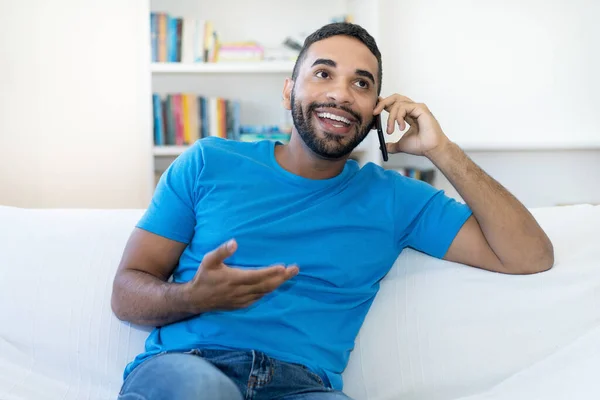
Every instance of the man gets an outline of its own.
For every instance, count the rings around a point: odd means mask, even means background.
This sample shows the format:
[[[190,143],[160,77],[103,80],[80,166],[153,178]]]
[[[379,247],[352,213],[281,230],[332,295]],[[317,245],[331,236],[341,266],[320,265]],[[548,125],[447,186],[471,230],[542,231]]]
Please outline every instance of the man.
[[[380,98],[382,76],[381,55],[372,37],[359,26],[345,23],[326,25],[307,38],[291,78],[286,80],[283,92],[283,105],[292,111],[294,127],[289,144],[233,142],[215,138],[202,139],[174,161],[162,177],[150,205],[129,239],[114,282],[112,307],[119,319],[156,327],[146,342],[146,351],[126,367],[121,399],[253,399],[324,400],[345,399],[341,377],[357,334],[382,280],[403,248],[410,247],[436,257],[502,273],[527,274],[548,270],[553,264],[553,248],[547,236],[522,204],[479,168],[446,136],[427,107],[399,94]],[[393,133],[396,123],[403,131],[407,121],[411,129],[396,143],[388,143],[390,153],[404,152],[428,157],[446,176],[468,204],[459,203],[429,185],[372,164],[361,167],[347,157],[370,131],[374,117],[385,110],[389,113],[387,133]]]

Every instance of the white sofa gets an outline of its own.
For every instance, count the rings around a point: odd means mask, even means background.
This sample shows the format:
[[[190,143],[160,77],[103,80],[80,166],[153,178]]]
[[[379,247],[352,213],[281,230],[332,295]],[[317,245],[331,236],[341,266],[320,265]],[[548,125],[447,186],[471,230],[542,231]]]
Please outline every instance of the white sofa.
[[[348,367],[344,374],[346,392],[357,400],[446,399],[476,400],[555,399],[600,399],[600,207],[582,205],[532,210],[553,241],[556,257],[555,268],[545,273],[527,276],[511,276],[493,273],[434,259],[409,250],[403,252],[388,275],[360,333]],[[112,278],[128,236],[143,210],[31,210],[0,206],[0,399],[115,399],[120,386],[123,368],[142,348],[148,331],[119,321],[112,314],[110,304]]]

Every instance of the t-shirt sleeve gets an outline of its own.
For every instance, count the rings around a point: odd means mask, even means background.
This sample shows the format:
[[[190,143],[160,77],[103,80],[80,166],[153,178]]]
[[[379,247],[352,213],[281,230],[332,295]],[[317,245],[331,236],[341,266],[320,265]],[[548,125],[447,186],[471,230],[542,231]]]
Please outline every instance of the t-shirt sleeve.
[[[395,187],[395,194],[397,233],[398,242],[401,247],[410,247],[437,258],[443,258],[454,239],[472,212],[468,206],[446,195],[444,191],[436,188],[425,182],[399,175]]]
[[[188,244],[193,237],[196,221],[195,205],[198,199],[197,181],[203,166],[202,149],[197,142],[172,162],[160,178],[148,208],[136,226],[140,228],[172,240]]]

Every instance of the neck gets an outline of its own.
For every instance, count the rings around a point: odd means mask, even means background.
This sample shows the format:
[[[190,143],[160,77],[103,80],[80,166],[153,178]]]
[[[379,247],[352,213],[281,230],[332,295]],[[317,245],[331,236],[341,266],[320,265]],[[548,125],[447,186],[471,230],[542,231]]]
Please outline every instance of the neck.
[[[280,166],[291,173],[310,179],[327,179],[335,177],[341,173],[348,157],[344,157],[340,159],[333,160],[321,158],[310,149],[306,145],[294,128],[289,143],[285,145],[275,147],[275,157]]]

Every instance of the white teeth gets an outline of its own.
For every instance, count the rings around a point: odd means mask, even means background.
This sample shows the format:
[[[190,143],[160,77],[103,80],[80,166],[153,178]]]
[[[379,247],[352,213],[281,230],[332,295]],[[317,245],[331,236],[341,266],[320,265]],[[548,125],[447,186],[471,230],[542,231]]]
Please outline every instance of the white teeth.
[[[333,120],[342,122],[349,125],[352,122],[346,118],[332,114],[333,113],[321,112],[323,113],[318,113],[317,116],[321,118],[327,118]]]

